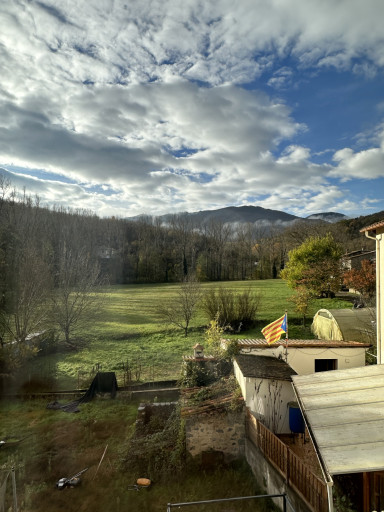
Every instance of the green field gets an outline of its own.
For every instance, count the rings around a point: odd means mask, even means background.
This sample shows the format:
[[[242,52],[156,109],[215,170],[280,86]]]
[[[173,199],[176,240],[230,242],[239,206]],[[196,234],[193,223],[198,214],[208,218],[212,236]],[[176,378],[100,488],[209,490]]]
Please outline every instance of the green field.
[[[160,285],[135,285],[115,286],[103,289],[103,306],[98,313],[82,331],[77,335],[83,345],[79,351],[61,351],[42,357],[36,357],[27,368],[23,370],[23,378],[30,381],[47,377],[54,378],[59,389],[86,388],[96,370],[115,371],[120,385],[124,383],[123,365],[129,365],[130,379],[141,381],[155,381],[179,378],[181,357],[192,353],[192,347],[198,342],[204,344],[208,320],[200,310],[192,322],[190,333],[186,338],[181,330],[163,324],[156,310],[159,303],[175,298],[179,284],[162,284]],[[294,311],[294,306],[288,299],[293,293],[282,280],[265,280],[218,283],[202,283],[203,291],[221,286],[232,289],[236,292],[250,287],[260,298],[260,304],[257,316],[257,324],[252,330],[240,332],[236,337],[256,338],[262,336],[261,329],[270,322],[281,316],[287,309],[288,315],[289,338],[313,338],[309,328],[302,329],[301,320]],[[310,320],[317,310],[324,307],[329,308],[350,307],[350,303],[337,299],[319,299],[314,302],[308,316]],[[228,337],[235,335],[229,333]]]

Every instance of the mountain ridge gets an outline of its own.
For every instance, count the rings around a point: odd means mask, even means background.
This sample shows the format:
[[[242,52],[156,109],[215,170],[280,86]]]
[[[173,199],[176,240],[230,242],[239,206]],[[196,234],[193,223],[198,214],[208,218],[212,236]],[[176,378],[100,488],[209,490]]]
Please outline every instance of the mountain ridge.
[[[176,217],[190,218],[200,223],[206,223],[210,221],[218,221],[224,223],[252,223],[285,225],[300,221],[307,222],[323,222],[332,223],[349,218],[345,215],[337,212],[321,212],[305,217],[301,217],[278,210],[267,209],[259,206],[243,205],[245,206],[232,206],[211,210],[203,210],[196,212],[182,212],[174,214],[166,214],[158,216],[140,215],[132,217],[127,220],[139,220],[151,217],[160,219],[167,223]]]

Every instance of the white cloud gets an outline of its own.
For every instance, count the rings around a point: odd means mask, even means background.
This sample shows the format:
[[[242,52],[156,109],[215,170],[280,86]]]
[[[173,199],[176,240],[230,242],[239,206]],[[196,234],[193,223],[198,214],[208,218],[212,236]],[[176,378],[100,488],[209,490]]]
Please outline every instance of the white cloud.
[[[384,131],[381,124],[380,127],[380,131],[375,133],[375,139],[381,140],[381,143],[379,147],[374,147],[356,152],[350,148],[345,148],[336,152],[333,156],[333,160],[338,163],[336,167],[329,175],[334,176],[347,180],[355,178],[370,180],[384,177]]]
[[[382,27],[384,4],[381,0],[322,0],[245,0],[235,3],[225,0],[207,2],[202,0],[106,1],[79,2],[74,0],[20,0],[2,5],[0,43],[0,164],[45,170],[72,179],[76,185],[61,184],[53,180],[18,178],[51,201],[81,202],[100,213],[116,209],[125,215],[146,212],[150,204],[159,213],[174,210],[197,210],[209,206],[246,202],[249,197],[261,198],[272,193],[270,203],[287,199],[287,190],[292,198],[292,208],[299,208],[304,194],[312,205],[320,207],[326,199],[334,203],[338,200],[339,189],[324,190],[328,176],[353,177],[375,177],[382,176],[383,148],[375,147],[357,153],[347,149],[335,153],[336,168],[311,162],[311,149],[291,141],[305,127],[296,121],[287,105],[256,91],[248,91],[239,87],[268,71],[273,73],[268,85],[280,89],[293,84],[294,70],[280,64],[287,55],[304,67],[338,67],[373,76],[384,65]],[[99,193],[90,192],[96,184],[100,187]],[[110,195],[103,193],[103,189],[115,191]]]
[[[196,0],[186,0],[182,3],[172,0],[129,2],[118,0],[112,3],[103,1],[81,2],[67,0],[60,2],[22,0],[16,3],[8,2],[3,7],[1,40],[8,52],[7,60],[14,75],[34,66],[34,74],[23,74],[29,87],[49,77],[49,81],[70,83],[88,81],[107,83],[119,81],[125,83],[145,82],[149,79],[169,79],[170,74],[202,80],[214,84],[247,82],[269,68],[271,59],[291,53],[299,58],[304,65],[351,66],[372,73],[372,66],[380,67],[384,65],[382,29],[384,6],[382,0],[340,0],[336,2],[332,0],[243,0],[234,4],[228,0],[219,0],[213,3]],[[352,60],[367,57],[371,64],[358,64]],[[17,75],[12,81],[19,90]]]

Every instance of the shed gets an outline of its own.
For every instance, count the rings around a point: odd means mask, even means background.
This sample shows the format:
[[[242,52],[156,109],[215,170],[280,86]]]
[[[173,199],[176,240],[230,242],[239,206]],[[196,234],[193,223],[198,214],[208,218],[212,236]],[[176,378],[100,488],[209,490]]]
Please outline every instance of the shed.
[[[363,343],[355,341],[333,340],[325,340],[315,339],[307,340],[287,339],[281,340],[269,345],[265,339],[238,339],[238,346],[242,354],[257,355],[280,359],[284,359],[297,374],[311,374],[315,372],[329,370],[341,369],[361,366],[365,366],[365,352],[372,345],[369,343]],[[222,340],[222,344],[224,347],[228,340]]]
[[[374,343],[376,338],[376,313],[374,309],[368,308],[352,308],[348,309],[321,309],[315,314],[312,325],[312,331],[319,339],[338,340],[352,340],[365,343]]]
[[[336,475],[354,475],[358,483],[361,502],[357,509],[367,512],[384,509],[384,365],[374,365],[364,367],[292,377],[294,387],[300,406],[326,474],[330,479]]]
[[[292,402],[295,398],[292,386],[292,375],[296,375],[296,371],[291,368],[286,362],[278,358],[261,355],[240,354],[235,358],[234,365],[234,372],[242,391],[245,402],[254,416],[275,433],[290,433],[288,404]]]

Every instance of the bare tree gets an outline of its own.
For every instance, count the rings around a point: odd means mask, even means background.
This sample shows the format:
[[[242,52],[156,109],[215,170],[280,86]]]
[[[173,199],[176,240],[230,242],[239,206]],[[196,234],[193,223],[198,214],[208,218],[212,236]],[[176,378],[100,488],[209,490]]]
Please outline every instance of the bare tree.
[[[84,249],[74,250],[64,246],[59,261],[59,267],[55,275],[56,285],[57,288],[52,296],[52,317],[53,321],[64,335],[65,342],[74,349],[76,346],[71,339],[76,330],[80,329],[100,304],[100,298],[96,292],[98,287],[103,284],[99,276],[99,264],[90,258],[90,257]]]
[[[165,323],[176,326],[184,330],[185,336],[188,336],[189,325],[195,313],[202,296],[201,285],[193,276],[187,276],[178,290],[177,295],[174,299],[166,303],[160,304],[156,310]]]
[[[27,247],[18,254],[17,263],[12,270],[12,287],[5,292],[4,304],[0,309],[0,332],[2,340],[3,357],[7,362],[8,371],[17,367],[27,358],[36,354],[35,340],[46,328],[48,324],[47,303],[50,291],[50,281],[49,266],[35,248]]]

